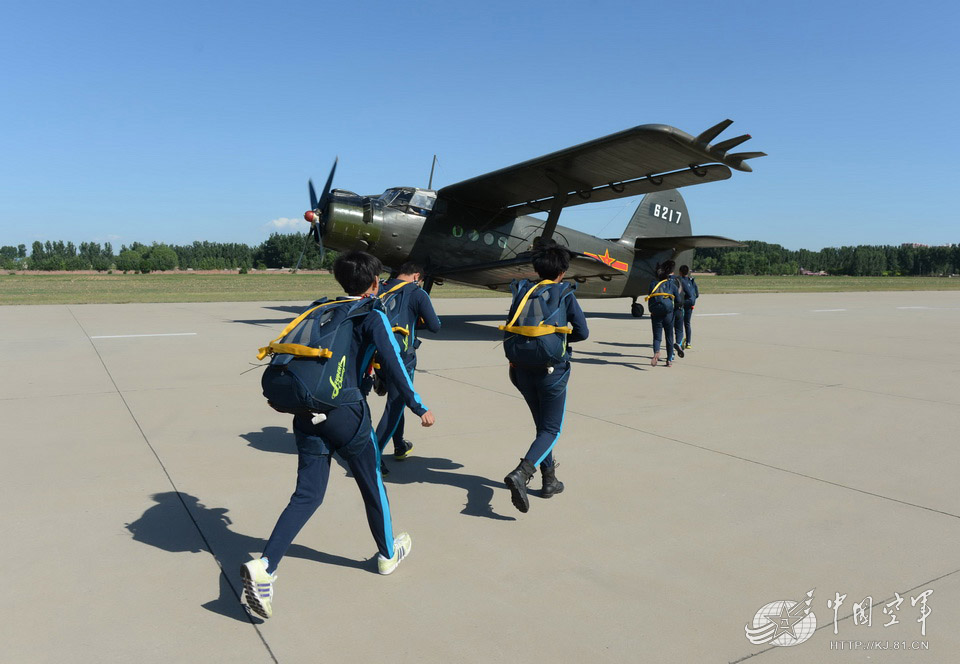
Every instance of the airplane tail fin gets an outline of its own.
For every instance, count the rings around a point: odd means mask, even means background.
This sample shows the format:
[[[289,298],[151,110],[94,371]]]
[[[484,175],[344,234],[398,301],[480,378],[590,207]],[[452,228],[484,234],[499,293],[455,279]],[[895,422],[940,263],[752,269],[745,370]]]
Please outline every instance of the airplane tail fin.
[[[666,190],[647,194],[641,199],[619,242],[634,249],[637,238],[656,237],[691,236],[691,224],[685,201],[677,190]]]

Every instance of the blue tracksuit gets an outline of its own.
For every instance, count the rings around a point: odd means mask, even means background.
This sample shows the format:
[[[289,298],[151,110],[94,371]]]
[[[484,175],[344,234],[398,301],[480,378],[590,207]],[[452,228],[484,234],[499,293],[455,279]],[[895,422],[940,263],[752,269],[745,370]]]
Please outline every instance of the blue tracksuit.
[[[509,367],[509,379],[521,393],[531,412],[536,428],[536,436],[524,458],[534,466],[551,467],[555,465],[552,451],[562,430],[565,409],[566,389],[570,374],[569,347],[564,361],[556,365],[550,374],[546,368]],[[567,322],[573,328],[567,339],[568,343],[584,340],[588,337],[589,332],[583,312],[575,297],[571,295],[567,300]],[[512,317],[516,305],[527,291],[518,292],[507,320]]]
[[[416,330],[421,327],[433,333],[439,332],[441,323],[435,312],[428,294],[415,283],[402,287],[411,290],[406,299],[407,311],[401,313],[401,318],[410,322],[407,350],[401,353],[406,371],[412,384],[414,377],[417,360],[415,351],[420,342],[416,339]],[[392,437],[395,446],[403,440],[404,397],[400,390],[392,384],[387,384],[387,401],[382,415],[376,429],[376,434],[381,452]],[[398,279],[392,279],[381,284],[380,292],[381,296],[402,281]]]
[[[670,310],[665,314],[655,314],[653,308],[649,308],[653,333],[653,350],[655,354],[660,351],[662,337],[666,336],[667,360],[672,362],[674,355],[674,313],[672,305],[678,294],[678,286],[676,281],[671,278],[660,286],[657,292],[669,293],[675,298],[662,298],[669,302]],[[654,280],[650,285],[651,292],[661,280]]]
[[[273,573],[295,537],[323,501],[329,475],[331,454],[335,452],[347,462],[363,497],[369,526],[381,555],[390,558],[394,555],[394,541],[389,504],[380,472],[380,450],[371,425],[370,414],[365,400],[362,396],[357,402],[339,407],[329,412],[325,421],[314,425],[310,415],[294,415],[293,427],[298,450],[298,468],[296,489],[280,516],[262,555],[269,559],[268,572]],[[389,383],[396,384],[404,403],[419,416],[427,411],[404,369],[397,344],[386,317],[379,305],[354,328],[354,337],[344,377],[344,389],[359,388],[375,350],[381,358],[381,370]]]
[[[690,344],[692,336],[691,331],[691,321],[693,308],[699,295],[699,288],[694,279],[690,277],[680,277],[681,286],[683,290],[684,296],[683,310],[684,314],[684,337],[685,343]]]
[[[686,324],[685,293],[682,282],[682,278],[678,275],[673,275],[670,279],[676,282],[677,288],[677,296],[674,305],[674,338],[676,344],[682,344],[684,340],[684,332]]]

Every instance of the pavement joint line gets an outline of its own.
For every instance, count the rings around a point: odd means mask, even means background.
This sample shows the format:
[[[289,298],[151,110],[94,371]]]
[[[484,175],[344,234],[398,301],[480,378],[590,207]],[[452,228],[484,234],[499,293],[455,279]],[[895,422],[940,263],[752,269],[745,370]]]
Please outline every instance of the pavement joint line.
[[[713,338],[749,346],[756,345],[774,346],[799,350],[804,350],[827,353],[827,352],[848,355],[854,355],[866,357],[904,361],[904,357],[900,355],[891,355],[871,353],[854,350],[845,350],[834,348],[822,348],[765,341],[760,341],[739,339],[721,336],[715,336]],[[939,366],[946,364],[940,359],[926,359],[925,357],[909,358],[909,362],[925,362]],[[892,340],[899,340],[893,336]]]
[[[567,412],[629,430],[634,431],[704,451],[800,477],[869,496],[955,518],[960,520],[960,515],[872,492],[785,468],[777,466],[702,445],[674,438],[574,410],[569,408]],[[441,378],[479,389],[514,398],[520,399],[520,397],[460,380],[434,374]]]
[[[903,399],[943,405],[956,406],[960,406],[960,403],[925,398],[906,395],[895,394],[840,384],[825,384],[813,381],[808,381],[778,376],[720,368],[706,365],[701,365],[690,363],[685,363],[692,367],[710,370],[771,379],[823,387],[837,387],[853,391],[899,399]]]
[[[844,308],[840,308],[838,309],[816,309],[810,311],[812,312],[845,312],[848,310]]]
[[[145,334],[112,335],[87,336],[90,339],[102,339],[125,338],[148,337],[160,337],[183,336],[196,336],[197,332],[187,332],[185,333],[167,333]]]
[[[83,326],[70,307],[68,305],[67,309],[80,329],[90,342],[112,384],[147,446],[158,462],[171,487],[177,495],[182,507],[203,541],[239,604],[241,597],[229,576],[224,569],[211,544],[184,500],[182,495],[155,448],[150,442],[142,427],[115,381],[102,356]],[[253,627],[273,662],[278,663],[277,659],[258,626],[253,620],[252,616],[247,612],[247,619]]]
[[[743,315],[739,312],[734,313],[694,313],[693,316],[696,317],[706,317],[727,316],[732,316]]]
[[[908,596],[912,592],[958,573],[960,569],[958,569],[917,585],[898,594],[904,597]],[[756,653],[753,653],[732,661],[728,664],[737,664],[757,656],[762,655],[772,650],[776,650],[781,646],[770,646]],[[872,609],[889,603],[895,601],[896,597],[890,597],[874,602],[870,607],[872,613]],[[833,626],[833,621],[825,622],[814,630],[816,632],[829,627]],[[851,619],[854,615],[853,611],[841,618],[837,618],[837,623],[844,622]]]

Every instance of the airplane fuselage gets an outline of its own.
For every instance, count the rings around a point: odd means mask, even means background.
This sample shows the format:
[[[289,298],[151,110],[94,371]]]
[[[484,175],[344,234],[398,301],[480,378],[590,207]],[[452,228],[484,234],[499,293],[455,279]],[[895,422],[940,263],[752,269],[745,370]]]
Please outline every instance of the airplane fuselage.
[[[403,188],[389,191],[379,197],[363,197],[341,190],[334,190],[324,229],[324,244],[338,250],[362,249],[375,255],[387,265],[395,268],[409,260],[423,265],[427,272],[443,273],[462,267],[511,259],[531,249],[534,239],[542,234],[546,221],[530,216],[499,218],[497,214],[442,199],[424,199],[425,190]],[[588,280],[578,286],[578,296],[597,298],[637,297],[647,293],[657,263],[670,258],[683,258],[671,250],[656,252],[635,252],[634,247],[619,240],[606,240],[566,227],[558,226],[552,237],[560,244],[576,252],[593,256],[614,268],[620,275]],[[466,275],[445,279],[509,292],[509,283],[491,284]],[[387,196],[389,192],[415,192],[412,201],[432,208],[410,205],[411,196]]]

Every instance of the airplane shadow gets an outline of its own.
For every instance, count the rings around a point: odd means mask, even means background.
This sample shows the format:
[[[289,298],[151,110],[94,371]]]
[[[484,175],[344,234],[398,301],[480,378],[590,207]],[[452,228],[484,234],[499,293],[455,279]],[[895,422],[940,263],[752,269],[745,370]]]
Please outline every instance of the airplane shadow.
[[[605,365],[606,366],[613,365],[617,365],[632,369],[643,371],[646,369],[645,368],[634,363],[626,362],[617,362],[603,359],[595,358],[582,359],[576,358],[571,358],[571,362],[578,364]],[[616,355],[618,357],[622,357],[624,356]],[[632,356],[636,357],[640,358],[640,356]]]
[[[265,539],[237,533],[230,529],[232,523],[227,508],[206,506],[196,497],[189,494],[170,491],[151,495],[156,504],[148,508],[138,520],[124,525],[135,540],[171,553],[191,553],[210,552],[221,567],[218,597],[202,605],[208,611],[244,622],[258,623],[262,620],[247,613],[240,603],[242,592],[239,571],[241,565],[250,559],[250,554],[262,551],[266,543]],[[352,568],[374,573],[373,558],[357,560],[322,552],[293,543],[286,555],[320,563]],[[189,521],[183,518],[185,508],[190,517]]]
[[[425,330],[418,333],[422,339],[441,341],[501,341],[504,333],[495,326],[506,322],[505,315],[493,314],[484,314],[470,315],[456,314],[454,315],[443,315],[441,319],[442,327],[439,333],[435,334],[430,333]],[[492,325],[480,324],[484,322],[496,322]]]
[[[466,495],[466,501],[461,514],[498,520],[515,520],[514,517],[503,516],[494,512],[491,504],[495,489],[506,489],[505,485],[480,476],[458,472],[446,472],[461,469],[463,465],[446,458],[412,456],[401,462],[394,461],[390,456],[385,456],[389,471],[384,477],[385,484],[407,484],[424,483],[450,486],[462,489]],[[249,446],[262,451],[287,454],[297,454],[294,436],[285,427],[265,427],[260,431],[240,435]],[[348,477],[352,476],[348,465],[336,453],[332,456]]]

